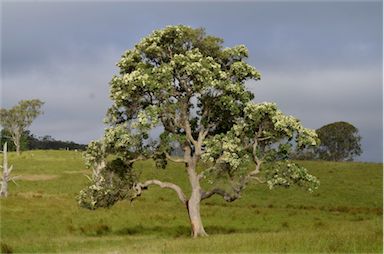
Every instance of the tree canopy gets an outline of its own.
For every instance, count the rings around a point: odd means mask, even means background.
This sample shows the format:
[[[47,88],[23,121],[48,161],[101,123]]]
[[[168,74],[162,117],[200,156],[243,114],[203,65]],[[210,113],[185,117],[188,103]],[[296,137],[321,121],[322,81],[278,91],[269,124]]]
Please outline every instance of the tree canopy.
[[[45,103],[37,99],[30,100],[22,100],[15,106],[9,109],[0,108],[0,125],[7,131],[11,134],[12,140],[16,148],[18,155],[20,152],[21,141],[22,135],[26,129],[30,126],[36,117],[42,114],[41,106]]]
[[[110,94],[113,104],[107,113],[106,122],[108,126],[102,139],[90,143],[85,156],[87,165],[94,170],[91,185],[80,192],[79,205],[91,209],[112,206],[115,202],[125,199],[132,200],[138,197],[151,185],[156,185],[174,190],[180,201],[187,207],[193,237],[206,235],[200,216],[200,202],[214,195],[222,196],[228,202],[238,199],[242,190],[250,183],[267,183],[269,187],[299,185],[311,191],[317,188],[319,181],[304,168],[290,161],[288,157],[294,140],[300,148],[318,145],[318,139],[315,131],[304,128],[298,119],[283,114],[274,103],[254,103],[252,93],[246,89],[245,82],[249,80],[260,80],[260,74],[256,69],[247,63],[248,49],[243,45],[226,48],[222,46],[223,40],[206,34],[204,30],[178,25],[155,31],[143,39],[132,49],[125,52],[118,63],[119,74],[112,77],[110,84]],[[181,187],[173,183],[152,179],[142,182],[133,165],[137,160],[154,159],[158,168],[165,168],[169,160],[182,163],[185,167],[191,189],[191,195],[187,197]],[[184,152],[183,158],[174,158],[170,154],[176,143]],[[155,128],[162,131],[158,139],[152,140],[149,133]],[[199,163],[204,166],[202,170],[196,169]]]
[[[320,146],[316,150],[317,155],[320,159],[327,160],[339,161],[346,160],[353,160],[354,157],[360,155],[362,151],[360,142],[361,138],[356,127],[351,124],[347,122],[340,121],[328,124],[316,130],[316,132],[321,142]]]

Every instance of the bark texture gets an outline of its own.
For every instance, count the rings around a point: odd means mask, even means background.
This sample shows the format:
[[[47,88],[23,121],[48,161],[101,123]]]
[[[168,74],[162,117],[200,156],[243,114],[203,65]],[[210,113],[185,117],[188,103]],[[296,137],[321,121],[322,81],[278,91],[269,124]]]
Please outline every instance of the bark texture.
[[[177,185],[173,183],[166,182],[162,182],[162,181],[155,179],[151,179],[153,180],[148,180],[143,183],[138,183],[136,186],[136,191],[138,196],[140,196],[143,190],[147,189],[149,185],[157,185],[161,187],[162,188],[168,188],[174,190],[177,194],[180,201],[184,204],[187,202],[187,199],[181,188]]]
[[[188,213],[190,219],[191,227],[191,234],[193,237],[204,236],[208,236],[203,226],[200,214],[201,191],[201,189],[198,175],[196,173],[196,160],[193,158],[191,158],[188,164],[188,168],[187,168],[189,180],[191,185],[192,190],[191,195],[187,203],[187,207]]]
[[[205,231],[201,218],[200,213],[200,200],[201,202],[200,194],[198,195],[192,193],[191,197],[190,198],[187,203],[187,207],[188,213],[190,219],[191,227],[191,235],[195,238],[201,236],[208,236],[208,235]]]

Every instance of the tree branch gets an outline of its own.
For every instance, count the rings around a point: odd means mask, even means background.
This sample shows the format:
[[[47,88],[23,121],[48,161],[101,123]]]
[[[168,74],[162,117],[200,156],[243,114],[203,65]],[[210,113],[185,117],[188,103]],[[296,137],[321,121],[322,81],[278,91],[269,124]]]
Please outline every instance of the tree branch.
[[[269,137],[262,137],[258,138],[258,141],[263,141],[273,138],[271,137],[267,136]]]
[[[197,143],[197,141],[193,138],[192,133],[191,127],[188,119],[186,117],[184,120],[184,127],[186,134],[186,136],[191,143],[196,147]]]
[[[255,170],[251,171],[247,176],[247,177],[251,177],[255,178],[255,174],[256,175],[260,172],[260,168],[263,161],[264,157],[260,158],[257,154],[257,148],[259,144],[258,142],[270,139],[272,137],[268,137],[260,138],[261,132],[262,134],[262,129],[260,128],[255,138],[254,137],[254,142],[252,147],[252,151],[253,159],[256,165],[256,166]],[[256,179],[260,182],[262,181],[258,178]]]
[[[197,146],[197,141],[193,138],[191,126],[189,120],[188,105],[190,98],[186,96],[185,100],[181,106],[180,111],[181,109],[181,122],[186,134],[186,136],[189,142],[195,147]]]
[[[166,158],[171,161],[178,163],[185,163],[187,162],[183,159],[177,159],[172,157],[169,153],[165,152]]]
[[[182,190],[178,185],[172,183],[166,182],[160,182],[162,181],[155,179],[151,179],[153,180],[148,180],[143,183],[137,183],[135,187],[135,188],[137,192],[137,196],[140,196],[143,190],[147,189],[149,185],[157,185],[161,187],[162,188],[166,188],[174,190],[177,194],[180,201],[184,204],[188,201],[187,200],[186,196]]]
[[[202,192],[201,195],[201,200],[203,200],[209,198],[214,195],[219,195],[223,197],[225,201],[230,202],[231,202],[241,197],[239,192],[234,192],[236,193],[231,194],[227,192],[222,189],[218,188],[215,188],[208,192]]]
[[[265,183],[266,181],[259,178],[260,177],[252,176],[252,175],[247,177],[250,179],[253,179],[259,182],[260,183]]]
[[[143,160],[148,159],[141,155],[136,158],[129,160],[128,163],[132,163],[140,160]]]
[[[201,196],[201,200],[203,200],[208,198],[214,195],[219,195],[223,197],[225,201],[230,202],[231,202],[241,197],[240,193],[244,190],[249,181],[254,180],[258,181],[260,183],[264,183],[265,181],[256,176],[259,174],[262,161],[258,160],[254,163],[256,163],[256,169],[250,172],[239,181],[236,185],[232,184],[233,193],[229,193],[224,190],[219,188],[215,188],[210,191],[206,192],[202,191]],[[199,179],[203,178],[206,171],[202,171],[198,176]]]
[[[204,174],[210,171],[215,168],[215,165],[219,162],[221,161],[224,156],[224,155],[223,153],[220,157],[215,160],[215,164],[213,166],[206,169],[202,171],[198,174],[198,179],[201,180],[204,176]]]

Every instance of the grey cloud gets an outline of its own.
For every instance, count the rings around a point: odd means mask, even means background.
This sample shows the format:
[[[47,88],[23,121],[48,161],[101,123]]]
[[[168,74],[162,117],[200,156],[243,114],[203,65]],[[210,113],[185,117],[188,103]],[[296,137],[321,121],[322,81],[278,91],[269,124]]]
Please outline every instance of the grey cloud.
[[[10,107],[22,99],[38,98],[46,102],[43,108],[44,114],[37,119],[31,127],[31,131],[37,135],[51,135],[56,138],[72,140],[79,142],[86,143],[91,139],[97,138],[102,135],[103,125],[102,121],[106,111],[111,103],[108,97],[108,83],[115,71],[114,65],[119,58],[120,53],[113,49],[109,49],[102,52],[96,52],[98,61],[84,61],[84,59],[65,63],[56,63],[50,73],[39,71],[28,72],[23,75],[11,76],[4,77],[2,82],[3,98],[3,107]]]
[[[363,139],[363,147],[364,153],[361,157],[362,160],[373,159],[372,151],[375,155],[376,161],[381,161],[382,147],[382,123],[383,119],[382,104],[382,78],[380,70],[375,67],[373,68],[349,69],[323,69],[316,71],[310,71],[304,72],[300,71],[292,72],[280,71],[264,73],[262,81],[248,84],[248,88],[255,93],[255,102],[270,101],[276,102],[282,109],[285,113],[293,115],[299,118],[305,126],[315,129],[332,122],[341,121],[345,121],[350,122],[358,128]]]
[[[54,58],[58,59],[67,52],[68,44],[81,45],[85,48],[99,48],[105,45],[128,48],[152,30],[172,24],[183,24],[206,27],[208,32],[225,39],[225,44],[229,46],[241,43],[246,44],[252,52],[251,61],[258,66],[268,68],[291,62],[297,65],[348,64],[368,62],[380,63],[377,53],[381,50],[382,26],[381,27],[380,2],[360,3],[327,3],[285,2],[204,3],[198,2],[180,3],[170,2],[154,3],[120,2],[114,3],[100,2],[24,3],[20,2],[16,3],[7,2],[3,4],[2,33],[3,70],[7,72],[18,70],[45,63],[46,59]]]
[[[364,118],[370,118],[369,112],[376,116],[381,113],[382,97],[381,99],[382,83],[382,79],[381,72],[376,67],[370,68],[369,67],[356,69],[340,67],[338,70],[334,68],[330,69],[325,68],[315,71],[311,70],[303,71],[300,69],[295,72],[277,71],[265,72],[262,81],[255,85],[256,91],[256,98],[260,99],[265,98],[269,98],[274,101],[281,102],[285,108],[296,103],[298,110],[305,110],[311,107],[315,112],[320,111],[327,111],[331,116],[333,112],[341,111],[343,115],[356,117],[358,115]],[[371,124],[372,120],[366,123]]]

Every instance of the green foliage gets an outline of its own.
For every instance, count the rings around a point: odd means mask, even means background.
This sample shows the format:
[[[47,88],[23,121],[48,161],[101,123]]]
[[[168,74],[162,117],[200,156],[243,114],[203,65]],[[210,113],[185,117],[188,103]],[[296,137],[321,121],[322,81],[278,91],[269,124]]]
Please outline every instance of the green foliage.
[[[245,170],[252,159],[256,164],[267,163],[266,167],[260,167],[270,188],[277,186],[285,186],[296,185],[304,187],[310,191],[317,189],[319,182],[315,177],[311,175],[303,168],[289,161],[289,155],[293,145],[291,140],[295,138],[295,143],[297,147],[304,148],[313,147],[317,145],[319,141],[315,132],[302,126],[299,120],[291,116],[285,116],[277,107],[275,103],[248,103],[244,110],[244,116],[240,118],[230,131],[224,134],[219,134],[207,139],[205,143],[206,147],[205,152],[202,156],[203,160],[207,162],[214,163],[210,170],[210,175],[222,175],[223,170],[227,173],[233,183],[235,178],[239,183],[244,180],[247,171]],[[238,184],[232,186],[237,189]]]
[[[105,158],[105,148],[102,142],[98,141],[93,141],[88,144],[86,152],[84,154],[85,163],[88,168],[92,168],[98,166],[96,165],[100,165]]]
[[[161,169],[165,169],[168,163],[167,162],[166,156],[165,153],[160,152],[156,152],[152,157],[155,162],[156,167]]]
[[[24,130],[31,125],[34,119],[42,113],[41,108],[44,103],[36,98],[32,100],[22,100],[15,106],[8,110],[3,108],[0,109],[0,123],[3,128],[11,131],[18,127],[20,130]]]
[[[272,189],[276,186],[288,187],[292,185],[297,185],[301,187],[305,187],[309,192],[311,192],[316,189],[317,189],[320,183],[317,178],[309,174],[307,170],[303,167],[301,167],[294,163],[288,161],[288,162],[279,161],[272,165],[268,165],[269,170],[266,170],[266,175],[267,183],[270,189]]]
[[[337,122],[328,124],[316,130],[317,135],[321,141],[321,146],[315,151],[320,159],[327,160],[339,161],[346,160],[353,160],[354,157],[359,155],[362,153],[361,146],[360,142],[361,138],[358,133],[358,129],[351,124],[346,122]]]
[[[16,151],[20,151],[21,145],[21,139],[23,134],[26,130],[32,123],[34,119],[42,113],[41,107],[45,103],[37,99],[30,100],[22,100],[15,106],[9,109],[0,108],[0,125],[9,133],[12,138],[12,140],[16,147]]]
[[[64,141],[58,140],[48,135],[37,137],[29,132],[28,130],[27,132],[26,149],[31,150],[37,149],[48,150],[52,149],[53,150],[67,149],[70,150],[85,150],[87,146],[83,144],[79,144],[72,141]]]
[[[91,181],[91,185],[82,190],[77,198],[80,206],[89,209],[93,210],[99,207],[110,207],[120,200],[129,199],[135,195],[134,189],[134,185],[137,180],[137,175],[133,171],[130,165],[128,165],[118,158],[107,163],[105,169],[98,174],[94,174],[90,180]]]
[[[320,143],[315,132],[315,131],[305,128],[301,125],[300,121],[292,116],[286,116],[278,109],[276,103],[262,103],[256,104],[252,103],[248,103],[245,109],[244,129],[248,132],[248,135],[252,136],[252,132],[254,133],[259,132],[259,139],[266,144],[272,144],[286,139],[289,141],[294,138],[296,139],[296,143],[299,148],[303,148],[312,146],[316,146]]]
[[[16,147],[12,139],[12,135],[11,134],[8,130],[4,129],[2,129],[0,133],[0,144],[2,148],[5,142],[6,144],[7,142],[8,151],[16,151]],[[30,136],[29,131],[24,131],[21,136],[20,141],[20,150],[23,151],[28,150],[29,148],[29,140]]]

